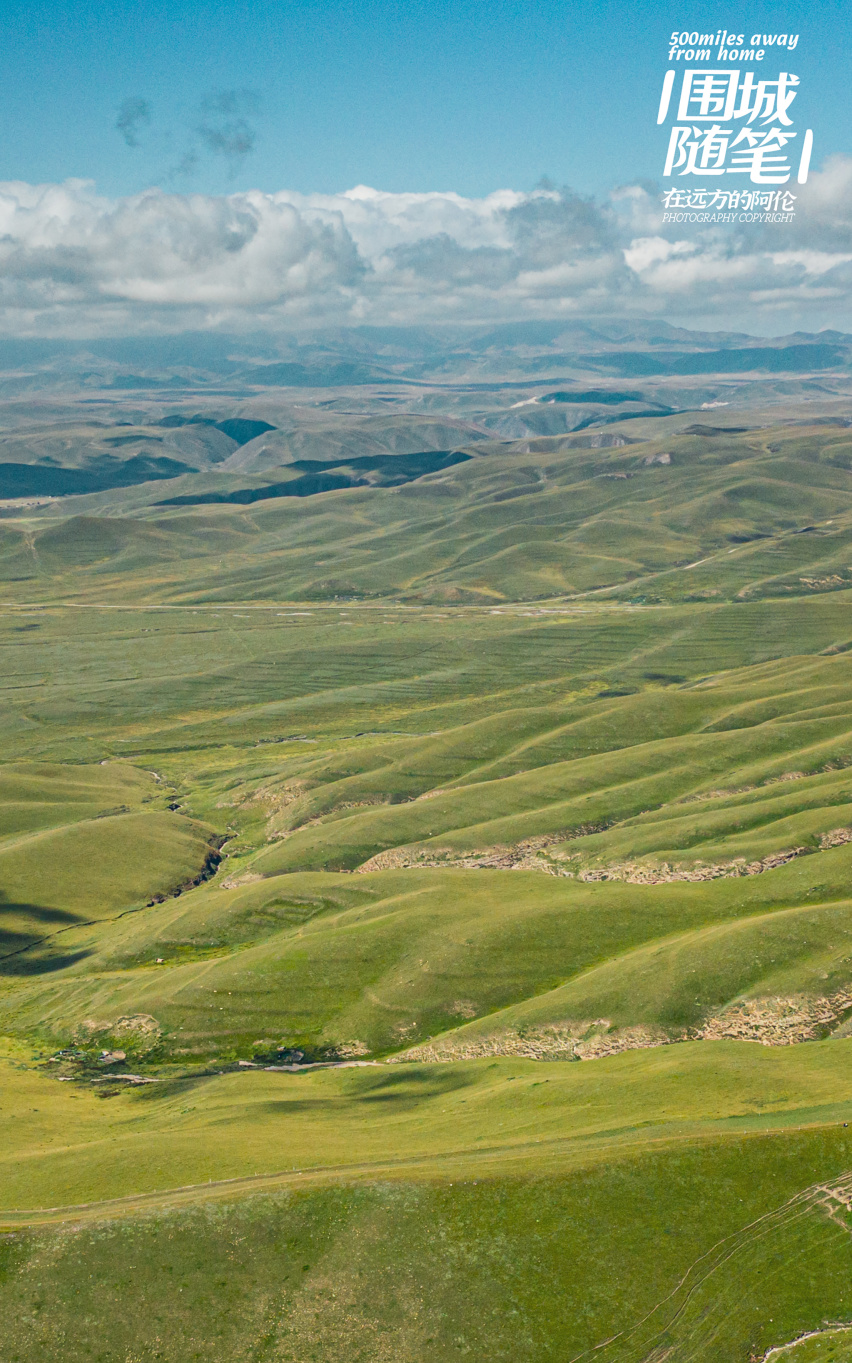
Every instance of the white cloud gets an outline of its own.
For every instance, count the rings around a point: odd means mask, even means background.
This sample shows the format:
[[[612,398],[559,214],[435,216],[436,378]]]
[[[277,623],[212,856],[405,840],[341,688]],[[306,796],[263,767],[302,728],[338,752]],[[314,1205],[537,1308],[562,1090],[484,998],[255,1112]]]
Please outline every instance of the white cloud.
[[[634,238],[624,250],[624,258],[630,269],[640,274],[656,264],[669,260],[672,256],[693,252],[696,248],[694,243],[687,241],[670,241],[660,236]]]
[[[773,252],[770,257],[774,265],[781,267],[799,265],[808,275],[822,275],[842,264],[848,263],[852,258],[852,254],[832,253],[825,251],[801,250]]]
[[[356,322],[397,323],[602,315],[658,316],[692,325],[743,326],[754,331],[791,327],[852,326],[852,158],[834,157],[802,190],[794,224],[669,226],[663,223],[656,187],[628,185],[600,204],[569,193],[500,191],[478,200],[447,193],[391,194],[361,186],[338,195],[252,192],[219,197],[151,191],[110,202],[86,182],[33,186],[18,182],[0,183],[0,327],[5,334],[122,334],[207,327],[230,330]]]

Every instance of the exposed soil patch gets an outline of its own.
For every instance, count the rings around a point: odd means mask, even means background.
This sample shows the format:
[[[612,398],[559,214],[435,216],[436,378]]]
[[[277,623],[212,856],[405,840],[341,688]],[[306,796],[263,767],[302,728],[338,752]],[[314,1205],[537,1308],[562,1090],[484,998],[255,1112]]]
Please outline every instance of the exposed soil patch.
[[[122,1015],[113,1021],[88,1019],[82,1021],[75,1030],[74,1037],[77,1044],[91,1046],[97,1041],[101,1046],[107,1042],[125,1045],[137,1055],[147,1054],[158,1046],[162,1036],[162,1030],[156,1018],[148,1014]]]
[[[778,996],[751,999],[732,1004],[699,1026],[673,1032],[647,1025],[616,1027],[607,1019],[567,1021],[527,1028],[509,1028],[483,1038],[439,1040],[411,1048],[390,1060],[440,1063],[494,1056],[511,1056],[541,1060],[589,1060],[630,1050],[657,1047],[684,1041],[731,1039],[750,1041],[769,1046],[793,1045],[825,1037],[841,1024],[852,1009],[852,990],[843,990],[826,997]]]
[[[707,864],[697,863],[690,867],[680,867],[662,863],[657,866],[650,866],[639,863],[625,862],[601,869],[586,869],[577,873],[577,878],[584,882],[616,881],[634,884],[659,884],[680,881],[695,882],[755,875],[785,864],[810,851],[807,847],[801,846],[778,852],[757,861],[747,862],[745,858],[737,858],[732,861]]]
[[[439,1063],[496,1056],[509,1056],[526,1059],[579,1061],[630,1049],[638,1049],[669,1044],[673,1039],[661,1030],[640,1026],[623,1028],[610,1032],[611,1025],[606,1018],[594,1021],[569,1021],[519,1030],[509,1029],[478,1040],[434,1042],[412,1048],[400,1055],[389,1058],[389,1063],[413,1061]]]
[[[839,828],[820,835],[820,849],[826,849],[852,842],[852,829],[846,828]]]
[[[262,804],[272,813],[280,811],[298,800],[307,790],[305,783],[300,781],[290,781],[284,785],[275,787],[263,786],[257,787],[247,799],[237,795],[234,799],[222,798],[217,804],[217,808],[231,807],[247,809],[254,805]]]
[[[542,855],[550,847],[578,837],[603,831],[605,824],[583,826],[573,830],[527,838],[515,844],[498,844],[460,856],[457,850],[452,848],[393,848],[375,855],[356,868],[356,873],[365,873],[378,870],[414,867],[450,867],[468,869],[504,869],[539,870],[552,875],[574,876],[574,872],[552,863]]]
[[[674,802],[676,804],[698,803],[713,799],[731,798],[738,795],[749,793],[758,788],[752,784],[738,787],[714,789],[684,796]]]
[[[265,877],[255,872],[248,871],[234,876],[230,876],[222,880],[221,884],[221,888],[226,889],[232,889],[239,888],[246,885],[262,881]]]
[[[717,1016],[709,1019],[690,1035],[698,1039],[712,1040],[725,1038],[757,1041],[768,1046],[789,1045],[817,1039],[830,1033],[845,1017],[852,1006],[852,992],[843,989],[827,997],[781,996],[754,999],[731,1005]]]
[[[667,863],[650,864],[636,861],[619,862],[606,867],[574,870],[563,864],[570,854],[547,852],[550,847],[584,835],[603,831],[603,826],[589,827],[570,832],[532,837],[513,845],[499,844],[460,856],[453,848],[393,848],[375,855],[354,869],[356,874],[392,869],[419,867],[443,868],[535,870],[551,875],[577,879],[584,883],[617,882],[644,885],[652,885],[676,882],[701,882],[724,878],[751,876],[782,866],[801,856],[852,842],[852,828],[840,828],[819,834],[819,848],[799,846],[782,850],[750,862],[744,857],[713,863],[696,862],[686,866]]]

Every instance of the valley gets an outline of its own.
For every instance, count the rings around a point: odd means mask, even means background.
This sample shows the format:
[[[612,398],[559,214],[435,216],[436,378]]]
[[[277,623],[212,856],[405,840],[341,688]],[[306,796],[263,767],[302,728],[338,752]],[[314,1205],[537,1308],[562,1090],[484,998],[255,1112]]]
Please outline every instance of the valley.
[[[851,1357],[852,870],[852,341],[836,332],[769,343],[728,335],[546,325],[525,330],[335,335],[274,353],[259,342],[129,357],[114,350],[7,355],[0,390],[0,1351],[6,1359],[442,1363],[450,1358],[692,1363]]]

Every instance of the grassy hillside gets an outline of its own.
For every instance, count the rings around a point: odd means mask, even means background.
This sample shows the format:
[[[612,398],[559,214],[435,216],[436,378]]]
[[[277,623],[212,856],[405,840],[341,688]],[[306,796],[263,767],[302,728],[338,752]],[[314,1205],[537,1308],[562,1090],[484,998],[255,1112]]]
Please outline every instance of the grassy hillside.
[[[42,1357],[444,1363],[448,1358],[726,1363],[848,1357],[852,1116],[852,743],[848,440],[841,426],[786,426],[730,434],[683,433],[615,447],[476,441],[468,460],[408,483],[230,504],[158,508],[162,482],[15,513],[2,519],[0,850],[0,1357],[22,1363]],[[244,470],[186,475],[226,490]]]
[[[157,1083],[109,1094],[122,1086],[101,1072],[97,1086],[59,1085],[53,1075],[4,1063],[3,1205],[0,1216],[6,1226],[53,1220],[55,1209],[136,1199],[191,1185],[217,1184],[208,1190],[220,1197],[228,1180],[244,1180],[248,1192],[346,1174],[394,1177],[498,1175],[509,1170],[532,1176],[607,1162],[668,1142],[689,1149],[701,1138],[842,1124],[850,1112],[849,1040],[773,1049],[732,1041],[651,1049],[580,1064],[540,1064],[519,1058],[464,1061],[453,1065],[358,1066],[303,1073],[256,1071],[165,1076]],[[22,1126],[21,1115],[40,1118]]]
[[[668,1149],[545,1177],[511,1173],[503,1177],[364,1181],[288,1190],[108,1219],[62,1232],[21,1232],[2,1243],[4,1286],[0,1298],[0,1325],[10,1360],[21,1363],[58,1353],[72,1363],[91,1357],[157,1356],[172,1363],[196,1356],[217,1363],[238,1359],[439,1362],[463,1356],[488,1359],[577,1357],[616,1329],[628,1332],[676,1287],[688,1267],[702,1264],[747,1224],[759,1228],[725,1275],[720,1348],[692,1352],[695,1358],[742,1357],[790,1340],[811,1323],[810,1303],[817,1288],[829,1319],[849,1312],[846,1236],[818,1205],[787,1221],[779,1237],[760,1240],[759,1223],[807,1186],[844,1169],[843,1140],[834,1132],[813,1132],[790,1138],[737,1136],[692,1148]],[[675,1315],[671,1310],[645,1327],[652,1336]],[[702,1300],[719,1292],[719,1271]]]
[[[57,764],[15,763],[0,767],[0,975],[33,974],[73,958],[64,953],[65,936],[74,924],[112,917],[202,879],[219,859],[214,831],[164,808],[167,799],[154,774],[124,764],[104,761],[98,766],[63,767]]]
[[[847,1092],[824,1062],[845,1047],[809,1048],[805,1079],[804,1048],[772,1053],[745,1046],[702,1059],[657,1052],[579,1066],[503,1063],[446,1070],[348,1071],[328,1076],[244,1075],[154,1093],[153,1088],[98,1104],[99,1141],[85,1126],[91,1112],[73,1115],[82,1142],[47,1159],[49,1191],[78,1194],[132,1186],[248,1171],[249,1179],[166,1200],[138,1198],[75,1212],[72,1228],[21,1230],[28,1217],[5,1213],[0,1324],[8,1356],[19,1363],[61,1349],[63,1358],[122,1358],[130,1351],[168,1359],[423,1359],[576,1356],[617,1334],[605,1357],[644,1359],[663,1340],[699,1360],[747,1356],[849,1312],[848,1236],[843,1223],[850,1144],[839,1118],[850,1106],[790,1111],[785,1086],[798,1086],[809,1103]],[[310,1168],[333,1155],[352,1169],[311,1174]],[[745,1080],[750,1111],[727,1116]],[[41,1089],[15,1093],[16,1103],[44,1103]],[[478,1153],[439,1154],[472,1141]],[[594,1135],[595,1115],[615,1129]],[[263,1180],[270,1163],[290,1172]],[[52,1133],[41,1127],[40,1147],[50,1146]],[[428,1136],[424,1115],[434,1112],[434,1131]],[[9,1194],[34,1193],[32,1181]]]
[[[756,428],[739,434],[680,420],[681,433],[610,448],[588,448],[589,438],[549,438],[496,445],[486,440],[461,444],[469,459],[395,488],[357,488],[281,497],[281,469],[270,476],[269,500],[251,501],[263,491],[255,473],[242,487],[233,472],[214,475],[207,506],[167,506],[176,497],[204,503],[204,475],[64,501],[1,524],[0,567],[8,599],[120,600],[132,571],[138,599],[173,602],[402,599],[414,602],[500,602],[574,596],[606,588],[640,601],[799,596],[844,588],[849,582],[850,499],[848,472],[852,448],[847,430],[833,426]],[[224,495],[253,505],[220,505]]]

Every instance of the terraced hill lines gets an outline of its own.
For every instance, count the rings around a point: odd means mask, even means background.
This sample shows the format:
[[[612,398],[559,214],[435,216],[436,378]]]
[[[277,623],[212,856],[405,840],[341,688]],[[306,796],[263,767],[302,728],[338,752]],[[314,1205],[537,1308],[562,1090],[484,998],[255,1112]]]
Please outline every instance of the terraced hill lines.
[[[584,874],[584,868],[645,856],[722,860],[766,856],[790,846],[818,846],[819,835],[849,820],[852,789],[844,772],[852,753],[845,685],[847,661],[838,658],[802,667],[760,669],[707,685],[646,690],[631,696],[579,695],[572,723],[552,709],[522,709],[446,731],[441,738],[348,748],[345,774],[317,760],[270,823],[269,835],[285,840],[260,856],[255,869],[269,872],[298,869],[371,869],[394,865],[434,864],[543,837],[549,839],[545,869]],[[730,795],[719,787],[723,773],[733,786]]]
[[[845,994],[849,965],[848,847],[840,847],[760,876],[668,885],[580,884],[531,872],[397,871],[345,880],[329,874],[274,876],[225,891],[205,886],[155,910],[107,924],[63,931],[55,946],[78,961],[40,981],[31,980],[6,999],[21,1029],[41,1024],[58,1040],[73,1033],[75,1016],[152,1014],[162,1022],[169,1050],[209,1056],[252,1055],[256,1032],[292,1047],[379,1055],[443,1032],[427,1057],[515,1048],[514,1033],[566,1024],[580,1038],[595,1019],[605,1019],[610,1050],[648,1042],[635,1029],[650,1027],[658,1041],[694,1034],[724,1035],[729,1010],[730,1033],[770,1041],[807,1039],[839,1027],[851,1005]],[[799,1006],[785,1033],[778,1019],[790,1002]],[[754,1015],[744,1023],[736,1007],[754,999]]]
[[[850,906],[847,898],[835,902],[775,910],[767,914],[740,912],[735,919],[657,937],[588,969],[553,990],[457,1028],[405,1054],[415,1059],[436,1060],[505,1054],[582,1059],[693,1038],[716,1039],[726,1036],[773,1045],[795,1044],[827,1035],[846,1036],[852,1001],[849,985],[850,937]]]
[[[155,780],[151,775],[127,764],[112,762],[76,768],[60,764],[19,762],[0,766],[0,837],[4,840],[17,834],[55,826],[124,809],[154,798],[157,792]]]

